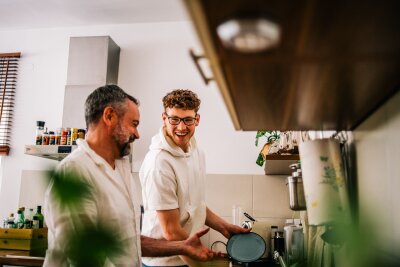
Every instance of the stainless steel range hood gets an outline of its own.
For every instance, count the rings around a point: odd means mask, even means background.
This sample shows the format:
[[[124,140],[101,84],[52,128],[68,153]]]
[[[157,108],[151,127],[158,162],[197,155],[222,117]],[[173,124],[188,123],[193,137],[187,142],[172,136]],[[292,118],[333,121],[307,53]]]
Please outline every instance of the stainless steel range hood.
[[[118,80],[118,76],[120,49],[118,45],[108,36],[97,36],[93,37],[70,37],[68,65],[67,82],[65,89],[63,113],[62,127],[86,128],[84,117],[84,103],[88,95],[95,89],[106,84],[117,84]]]

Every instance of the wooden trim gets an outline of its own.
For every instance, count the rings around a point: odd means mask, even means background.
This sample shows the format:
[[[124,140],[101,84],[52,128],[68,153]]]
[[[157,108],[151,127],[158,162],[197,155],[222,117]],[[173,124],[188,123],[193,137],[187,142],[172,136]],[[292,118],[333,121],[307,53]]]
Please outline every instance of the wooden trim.
[[[15,52],[17,53],[0,53],[0,57],[16,57],[20,58],[21,53],[19,52]]]
[[[0,146],[0,156],[5,156],[9,155],[10,147],[8,146]]]
[[[0,130],[4,135],[0,141],[0,155],[5,156],[9,155],[10,149],[10,145],[9,147],[11,129],[13,120],[12,118],[14,106],[15,96],[15,89],[17,76],[18,66],[18,62],[21,55],[20,51],[15,53],[0,53],[1,64],[0,93],[0,121],[2,126]]]
[[[29,257],[29,258],[25,256],[0,256],[0,266],[6,265],[19,266],[43,266],[44,260],[43,258]]]
[[[284,155],[280,154],[270,154],[266,155],[266,160],[300,160],[300,158],[299,154]]]
[[[242,128],[239,121],[238,116],[236,109],[234,105],[233,99],[229,91],[226,81],[222,72],[222,68],[218,59],[217,53],[212,41],[210,33],[208,29],[208,24],[202,6],[201,1],[197,0],[185,0],[185,5],[192,18],[204,50],[204,55],[209,59],[210,67],[212,70],[214,78],[217,83],[232,120],[235,130],[241,130]]]
[[[7,61],[5,68],[5,74],[4,83],[2,91],[1,103],[0,114],[0,123],[2,118],[3,113],[3,109],[4,105],[5,97],[7,86],[8,77],[9,65],[9,61]]]

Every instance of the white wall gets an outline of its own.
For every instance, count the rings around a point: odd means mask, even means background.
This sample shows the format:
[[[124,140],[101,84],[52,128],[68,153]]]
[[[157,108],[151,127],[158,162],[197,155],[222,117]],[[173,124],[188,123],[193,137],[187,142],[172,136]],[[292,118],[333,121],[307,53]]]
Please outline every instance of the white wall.
[[[378,248],[384,251],[391,251],[400,257],[400,210],[399,206],[400,200],[400,193],[399,195],[400,184],[400,91],[396,96],[391,99],[354,131],[354,135],[356,143],[358,181],[357,185],[359,194],[360,212],[360,219],[361,223],[369,225],[371,239]],[[371,233],[377,235],[374,238]]]
[[[138,169],[150,143],[151,136],[155,134],[161,124],[162,105],[161,100],[165,93],[176,88],[188,88],[194,90],[202,100],[200,112],[201,121],[196,134],[199,143],[205,151],[207,158],[207,172],[217,174],[263,174],[263,169],[254,164],[260,148],[254,146],[255,132],[235,132],[222,99],[215,84],[205,86],[189,56],[188,49],[195,47],[197,51],[201,51],[190,22],[172,22],[168,23],[154,23],[67,28],[45,29],[24,31],[0,32],[0,52],[22,52],[17,88],[13,130],[10,155],[2,159],[1,170],[0,216],[4,217],[8,213],[17,209],[22,170],[46,170],[54,167],[57,162],[45,159],[28,156],[23,154],[25,144],[34,144],[35,120],[44,120],[49,128],[55,129],[61,125],[63,105],[64,89],[66,82],[69,36],[90,36],[109,35],[121,48],[119,75],[119,85],[141,101],[141,123],[140,127],[141,139],[135,144],[134,155],[134,171]]]

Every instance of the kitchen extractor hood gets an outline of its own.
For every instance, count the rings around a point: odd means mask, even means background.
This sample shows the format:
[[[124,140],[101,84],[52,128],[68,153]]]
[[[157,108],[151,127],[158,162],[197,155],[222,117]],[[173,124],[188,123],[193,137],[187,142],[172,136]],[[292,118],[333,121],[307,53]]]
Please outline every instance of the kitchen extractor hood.
[[[72,127],[86,129],[84,117],[84,103],[88,95],[95,89],[106,84],[117,84],[118,80],[118,76],[120,49],[118,45],[108,36],[96,36],[92,37],[70,37],[67,77],[67,83],[65,89],[63,113],[62,123],[62,127]]]

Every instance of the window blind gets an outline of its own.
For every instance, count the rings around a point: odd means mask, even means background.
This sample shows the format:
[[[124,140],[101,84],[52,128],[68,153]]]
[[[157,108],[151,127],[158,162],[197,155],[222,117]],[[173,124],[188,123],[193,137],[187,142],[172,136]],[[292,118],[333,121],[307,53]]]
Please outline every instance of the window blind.
[[[12,121],[14,104],[15,94],[15,90],[17,78],[18,63],[20,57],[20,53],[8,53],[4,54],[0,53],[0,155],[8,155],[10,150],[10,144]]]

